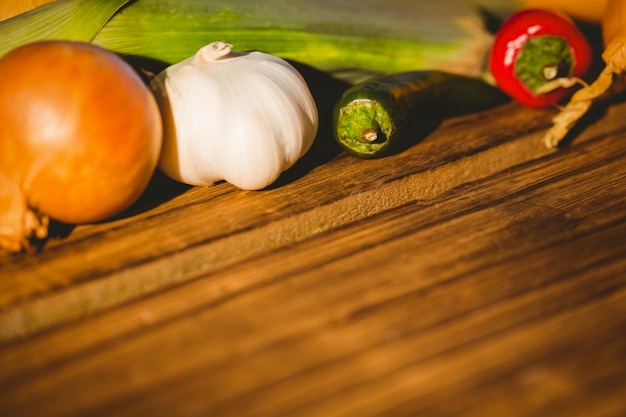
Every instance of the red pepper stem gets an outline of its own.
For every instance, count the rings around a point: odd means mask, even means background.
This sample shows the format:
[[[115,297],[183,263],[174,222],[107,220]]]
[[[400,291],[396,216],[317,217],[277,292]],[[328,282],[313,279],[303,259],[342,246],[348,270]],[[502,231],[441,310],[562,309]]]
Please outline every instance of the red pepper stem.
[[[582,79],[578,77],[560,77],[549,82],[543,85],[535,90],[535,94],[540,95],[546,94],[551,92],[559,88],[570,88],[577,84],[579,84],[584,87],[588,87],[588,83]]]

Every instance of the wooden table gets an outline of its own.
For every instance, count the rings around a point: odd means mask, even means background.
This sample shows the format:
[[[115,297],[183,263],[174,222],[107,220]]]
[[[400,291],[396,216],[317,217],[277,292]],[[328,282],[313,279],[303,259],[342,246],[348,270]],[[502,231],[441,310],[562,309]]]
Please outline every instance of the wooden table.
[[[322,126],[314,149],[273,188],[247,193],[225,183],[208,188],[189,188],[157,175],[145,195],[132,210],[110,221],[75,227],[56,225],[55,235],[39,253],[0,257],[0,415],[5,416],[465,416],[625,416],[626,408],[626,102],[598,108],[564,149],[546,149],[540,140],[556,110],[530,110],[511,102],[484,112],[445,120],[426,138],[401,154],[378,160],[362,160],[343,154],[332,141],[327,120],[340,86],[328,83],[314,90],[322,112]]]

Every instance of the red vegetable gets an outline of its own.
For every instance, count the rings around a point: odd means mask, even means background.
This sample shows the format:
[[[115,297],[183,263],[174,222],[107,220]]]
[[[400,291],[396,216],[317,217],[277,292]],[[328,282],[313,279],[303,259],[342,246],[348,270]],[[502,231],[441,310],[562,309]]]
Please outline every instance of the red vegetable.
[[[540,9],[527,9],[515,14],[504,23],[496,35],[490,56],[490,70],[498,86],[515,100],[529,107],[543,107],[557,103],[568,95],[572,84],[564,84],[560,87],[550,81],[567,79],[576,80],[584,76],[592,63],[592,51],[587,39],[567,16],[552,11]]]
[[[72,224],[98,221],[119,213],[133,203],[145,189],[156,167],[162,139],[161,117],[155,99],[141,79],[129,65],[113,53],[93,45],[64,41],[49,41],[26,45],[13,50],[0,59],[0,250],[17,251],[30,246],[31,240],[46,237],[49,218]]]

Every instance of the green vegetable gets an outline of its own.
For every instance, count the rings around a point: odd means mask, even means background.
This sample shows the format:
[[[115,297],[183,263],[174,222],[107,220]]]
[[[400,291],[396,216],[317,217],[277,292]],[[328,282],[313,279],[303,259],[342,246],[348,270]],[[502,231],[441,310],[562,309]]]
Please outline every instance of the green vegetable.
[[[241,51],[256,50],[272,54],[288,60],[302,63],[333,74],[337,78],[355,82],[373,74],[435,68],[454,68],[455,72],[478,76],[484,71],[483,62],[491,37],[483,24],[483,16],[473,0],[460,0],[450,4],[434,4],[401,0],[370,0],[364,6],[362,0],[343,0],[339,2],[299,0],[267,0],[259,2],[239,0],[58,0],[17,17],[0,23],[0,56],[19,45],[38,40],[55,38],[90,42],[120,54],[173,64],[189,57],[208,42],[221,41],[236,45]],[[510,0],[488,0],[493,9],[511,9]]]
[[[336,103],[333,114],[333,120],[335,137],[340,146],[353,155],[363,158],[378,158],[400,151],[410,146],[431,131],[444,118],[482,110],[505,102],[508,98],[504,93],[480,79],[446,72],[434,71],[413,71],[375,77],[350,87]]]
[[[176,63],[192,55],[203,46],[213,41],[222,41],[235,45],[241,51],[258,50],[312,66],[320,70],[331,71],[356,68],[376,73],[439,67],[448,64],[464,72],[475,71],[483,64],[487,33],[482,27],[480,13],[471,0],[462,0],[446,7],[433,6],[420,2],[407,2],[403,0],[373,0],[364,5],[362,0],[343,0],[339,2],[300,0],[267,0],[263,1],[235,0],[137,0],[114,16],[94,39],[93,43],[122,54],[139,55],[169,63]],[[475,25],[471,30],[465,26],[466,21],[472,21]],[[505,4],[508,0],[490,0]]]
[[[44,40],[66,40],[90,42],[94,37],[116,12],[130,0],[57,0],[7,20],[0,23],[0,56],[23,44]]]

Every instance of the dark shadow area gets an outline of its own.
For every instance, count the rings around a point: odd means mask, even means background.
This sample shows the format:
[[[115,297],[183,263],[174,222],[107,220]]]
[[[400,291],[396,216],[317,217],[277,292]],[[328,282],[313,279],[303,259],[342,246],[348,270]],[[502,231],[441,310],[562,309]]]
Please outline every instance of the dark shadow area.
[[[564,138],[559,143],[558,148],[562,148],[566,147],[576,140],[589,126],[601,120],[605,116],[607,111],[610,106],[619,102],[626,100],[626,92],[622,90],[618,92],[610,91],[604,94],[593,101],[591,106],[587,111],[568,132]],[[622,86],[617,88],[623,88]]]
[[[458,76],[460,77],[451,77],[445,84],[441,86],[442,94],[439,101],[435,106],[440,117],[444,119],[467,115],[497,107],[511,101],[511,98],[497,87],[491,85],[480,79]]]
[[[36,250],[41,250],[48,240],[66,239],[72,232],[76,226],[76,225],[59,222],[51,218],[48,229],[48,235],[44,240],[40,241],[33,242]]]
[[[168,177],[158,169],[156,169],[147,187],[137,201],[127,209],[115,216],[106,220],[109,221],[133,216],[142,212],[150,210],[176,197],[191,188],[192,186],[178,182]]]
[[[401,130],[400,134],[395,139],[393,146],[390,146],[388,151],[383,154],[376,155],[376,158],[394,155],[401,153],[416,145],[425,139],[435,131],[440,126],[444,119],[439,111],[433,109],[422,114],[418,117],[411,119]]]
[[[508,16],[505,16],[493,10],[491,10],[481,5],[477,5],[476,8],[479,16],[486,31],[492,34],[496,34],[499,29]]]
[[[581,31],[588,40],[592,50],[592,64],[584,78],[586,82],[591,82],[597,78],[598,74],[602,71],[605,66],[605,64],[601,56],[604,49],[602,39],[601,26],[577,21],[576,24]]]
[[[607,108],[606,104],[601,105],[593,104],[590,108],[565,135],[558,144],[557,148],[565,148],[567,147],[578,138],[583,131],[592,124],[602,118],[606,112]]]
[[[133,68],[146,84],[147,84],[159,73],[168,67],[170,64],[162,61],[141,56],[131,55],[118,55]]]
[[[289,61],[300,73],[305,79],[316,103],[319,115],[319,128],[311,149],[293,166],[282,174],[276,182],[267,188],[276,188],[291,182],[301,177],[314,168],[327,162],[340,153],[341,149],[335,140],[332,121],[332,115],[335,104],[344,91],[350,86],[348,82],[336,79],[329,74],[307,65],[293,61]]]

